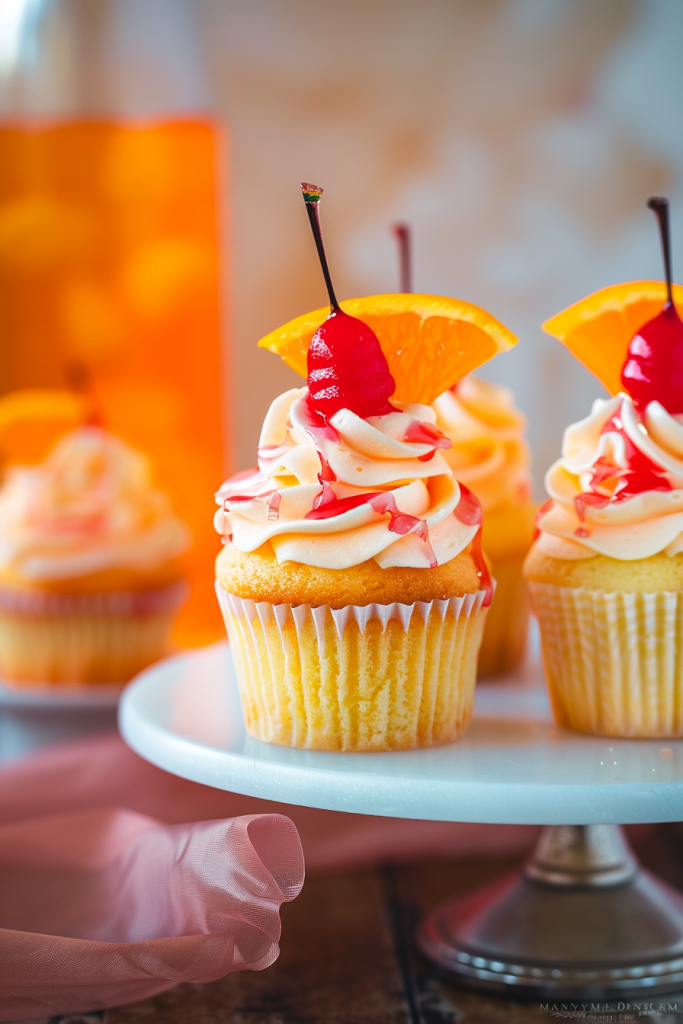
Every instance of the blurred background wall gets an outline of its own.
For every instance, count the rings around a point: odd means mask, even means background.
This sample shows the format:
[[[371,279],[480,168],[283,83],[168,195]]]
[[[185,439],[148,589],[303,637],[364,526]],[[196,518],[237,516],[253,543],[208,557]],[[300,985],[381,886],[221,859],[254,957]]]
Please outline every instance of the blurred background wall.
[[[397,263],[389,224],[403,218],[414,226],[415,290],[452,295],[483,305],[520,336],[518,348],[485,367],[485,376],[512,385],[529,420],[538,481],[558,452],[564,425],[586,414],[601,388],[554,340],[541,334],[540,322],[585,294],[619,280],[662,276],[655,222],[644,201],[653,193],[669,194],[673,206],[674,271],[683,261],[683,60],[683,3],[674,0],[328,0],[195,0],[218,106],[230,125],[232,265],[230,269],[235,380],[232,415],[236,433],[236,469],[253,464],[260,423],[273,396],[300,380],[273,356],[256,348],[257,339],[284,321],[326,302],[298,186],[304,179],[324,186],[323,225],[338,293],[343,297],[397,290]]]

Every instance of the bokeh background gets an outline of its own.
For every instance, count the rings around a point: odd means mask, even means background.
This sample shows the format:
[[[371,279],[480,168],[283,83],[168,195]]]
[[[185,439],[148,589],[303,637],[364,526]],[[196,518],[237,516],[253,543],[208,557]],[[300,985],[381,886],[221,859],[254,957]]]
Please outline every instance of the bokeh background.
[[[397,290],[397,261],[389,226],[404,219],[414,227],[415,290],[452,295],[483,305],[520,336],[517,349],[486,366],[485,376],[512,385],[529,420],[539,497],[544,469],[557,457],[564,425],[586,414],[602,388],[539,326],[544,319],[591,291],[620,280],[662,276],[655,220],[644,204],[649,194],[667,193],[672,201],[675,273],[683,260],[683,3],[674,0],[336,0],[194,0],[213,99],[230,130],[230,315],[234,377],[230,399],[236,469],[252,465],[260,425],[270,399],[299,380],[271,354],[256,349],[257,339],[281,323],[326,301],[298,185],[304,179],[324,186],[323,229],[340,297]]]
[[[644,204],[649,194],[666,193],[672,201],[674,272],[683,257],[683,3],[679,0],[317,0],[314,6],[305,0],[0,0],[0,121],[112,118],[136,126],[215,115],[224,128],[219,165],[224,323],[225,472],[253,465],[260,426],[271,398],[300,380],[273,356],[257,348],[258,339],[288,319],[324,304],[326,296],[298,186],[305,179],[324,186],[323,219],[329,257],[340,298],[398,289],[398,268],[391,223],[405,219],[413,228],[415,290],[456,296],[484,306],[520,336],[519,347],[485,367],[486,376],[512,385],[529,420],[539,498],[544,471],[557,455],[564,426],[586,414],[600,387],[540,326],[544,319],[593,290],[621,280],[662,275],[655,220]],[[138,188],[140,175],[130,174],[129,191]],[[143,185],[155,188],[148,168]]]

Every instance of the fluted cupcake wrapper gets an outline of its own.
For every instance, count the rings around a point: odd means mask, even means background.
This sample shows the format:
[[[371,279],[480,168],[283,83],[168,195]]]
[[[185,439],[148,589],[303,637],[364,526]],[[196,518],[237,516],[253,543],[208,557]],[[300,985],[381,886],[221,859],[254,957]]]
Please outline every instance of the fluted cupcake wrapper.
[[[247,730],[252,736],[271,743],[308,749],[362,751],[407,749],[449,742],[465,732],[472,714],[477,657],[486,610],[482,608],[484,592],[429,603],[347,606],[340,609],[250,601],[228,593],[217,582],[216,589],[233,651]]]
[[[187,598],[188,586],[183,580],[170,586],[147,591],[78,595],[0,588],[0,678],[13,685],[63,685],[124,683],[142,669],[170,652],[170,629],[174,615]]]
[[[683,593],[666,591],[647,593],[612,592],[530,583],[533,605],[539,621],[546,678],[555,719],[562,726],[584,732],[606,736],[666,738],[683,736]]]
[[[512,672],[521,662],[525,651],[529,618],[529,594],[522,570],[526,552],[516,557],[491,559],[493,576],[496,582],[495,597],[488,613],[479,656],[479,679],[494,678]]]

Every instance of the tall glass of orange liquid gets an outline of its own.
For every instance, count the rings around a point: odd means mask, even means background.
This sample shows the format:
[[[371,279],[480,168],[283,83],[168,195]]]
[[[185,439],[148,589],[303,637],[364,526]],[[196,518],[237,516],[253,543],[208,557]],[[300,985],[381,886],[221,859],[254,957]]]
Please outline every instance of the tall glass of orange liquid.
[[[221,277],[223,224],[220,201],[225,149],[222,131],[210,112],[189,0],[26,0],[0,7],[0,393],[18,388],[81,386],[85,377],[105,426],[151,456],[159,483],[170,493],[177,511],[191,527],[195,539],[187,563],[192,595],[176,626],[176,641],[187,646],[210,642],[224,634],[213,592],[213,561],[219,547],[212,526],[212,495],[229,467],[228,444],[221,411],[226,385]]]

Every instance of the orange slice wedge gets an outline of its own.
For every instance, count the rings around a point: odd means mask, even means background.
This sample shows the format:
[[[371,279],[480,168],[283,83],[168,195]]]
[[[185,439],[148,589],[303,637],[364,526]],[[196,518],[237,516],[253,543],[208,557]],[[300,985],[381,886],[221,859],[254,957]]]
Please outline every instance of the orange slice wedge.
[[[563,343],[581,363],[591,371],[612,395],[622,391],[621,371],[626,359],[629,343],[642,326],[661,311],[666,300],[666,285],[661,281],[642,280],[614,285],[595,292],[546,321],[542,326],[545,331]],[[683,311],[683,286],[673,285],[674,303]]]
[[[0,465],[17,464],[32,464],[42,460],[59,437],[83,423],[88,413],[85,398],[67,390],[53,389],[26,389],[8,393],[0,398]]]
[[[396,383],[393,399],[398,402],[428,404],[470,372],[501,352],[509,350],[517,343],[517,338],[495,318],[479,307],[456,299],[423,294],[404,293],[376,295],[341,301],[343,311],[365,322],[377,335]],[[330,313],[328,306],[296,318],[260,340],[259,346],[280,355],[284,362],[303,376],[307,375],[306,354],[314,333]]]

